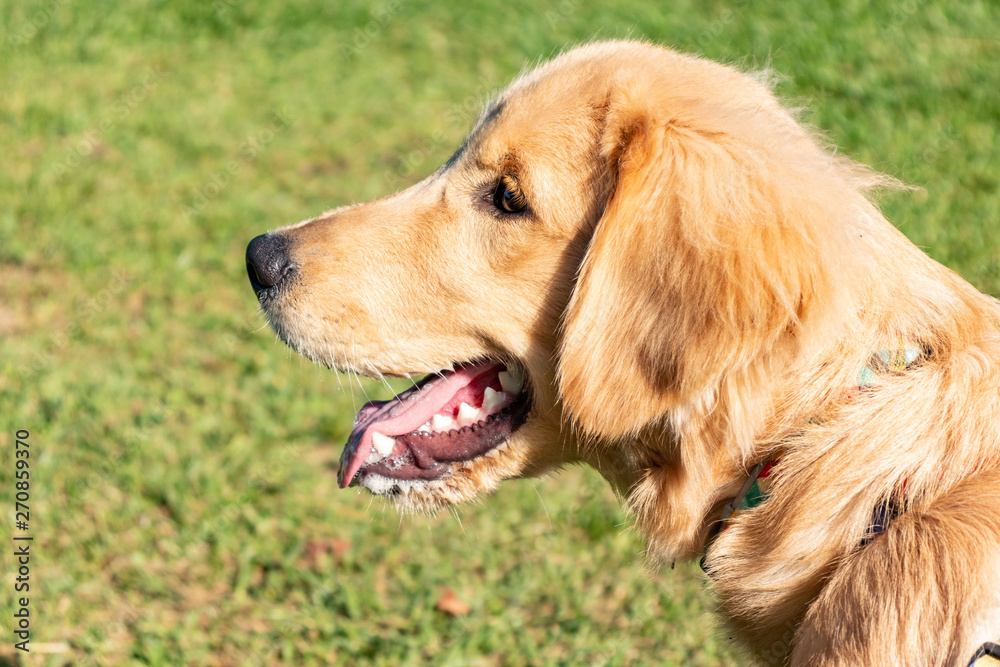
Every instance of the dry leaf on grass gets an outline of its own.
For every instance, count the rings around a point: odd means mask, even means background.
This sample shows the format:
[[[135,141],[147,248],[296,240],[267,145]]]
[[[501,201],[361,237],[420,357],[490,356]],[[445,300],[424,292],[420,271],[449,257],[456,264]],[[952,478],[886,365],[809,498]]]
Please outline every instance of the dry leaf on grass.
[[[337,558],[341,558],[351,550],[352,546],[350,542],[344,539],[328,537],[310,539],[304,547],[303,556],[304,560],[310,568],[315,568],[320,558],[331,555]]]
[[[471,610],[471,606],[466,602],[457,597],[451,589],[447,587],[443,589],[442,594],[436,604],[437,609],[454,616],[459,616],[468,614]]]

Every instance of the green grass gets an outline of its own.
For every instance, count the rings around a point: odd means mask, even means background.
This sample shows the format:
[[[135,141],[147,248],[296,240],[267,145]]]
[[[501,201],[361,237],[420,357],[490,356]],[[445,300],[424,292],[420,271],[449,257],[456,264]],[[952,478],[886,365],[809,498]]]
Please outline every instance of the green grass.
[[[0,549],[11,551],[13,432],[31,430],[32,655],[12,650],[13,569],[6,555],[0,597],[0,664],[398,664],[489,665],[610,664],[723,665],[740,663],[711,618],[712,600],[696,567],[647,573],[640,541],[602,480],[579,468],[545,480],[511,482],[483,503],[433,517],[401,517],[381,502],[335,488],[335,463],[359,398],[345,380],[297,358],[264,329],[242,267],[245,243],[261,232],[335,206],[382,195],[426,175],[457,146],[482,102],[526,65],[591,37],[639,37],[782,74],[779,90],[846,153],[923,189],[884,197],[886,213],[914,241],[986,292],[1000,294],[1000,87],[1000,8],[987,1],[905,0],[876,8],[860,0],[803,3],[585,2],[432,3],[422,0],[269,3],[252,0],[107,4],[80,0],[0,4],[0,480]],[[435,608],[447,587],[471,607],[468,614],[454,617]]]

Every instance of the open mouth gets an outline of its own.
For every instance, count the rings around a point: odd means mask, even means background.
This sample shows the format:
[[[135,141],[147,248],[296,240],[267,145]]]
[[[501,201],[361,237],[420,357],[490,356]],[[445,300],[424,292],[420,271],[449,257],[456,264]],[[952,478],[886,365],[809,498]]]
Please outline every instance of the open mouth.
[[[496,448],[508,439],[526,420],[531,405],[522,370],[516,365],[488,361],[460,365],[453,370],[432,375],[392,400],[368,402],[357,414],[351,434],[341,457],[338,481],[341,488],[379,477],[400,481],[434,480],[446,475],[451,464],[473,460]]]

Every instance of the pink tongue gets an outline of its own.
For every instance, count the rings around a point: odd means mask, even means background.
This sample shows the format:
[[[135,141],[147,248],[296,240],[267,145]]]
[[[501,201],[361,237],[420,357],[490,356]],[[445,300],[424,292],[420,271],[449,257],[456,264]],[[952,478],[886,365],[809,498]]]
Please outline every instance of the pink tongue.
[[[433,379],[415,391],[400,397],[400,401],[391,401],[380,408],[363,408],[357,417],[349,442],[355,439],[359,430],[364,429],[340,482],[342,488],[348,485],[369,455],[373,447],[372,436],[373,431],[393,437],[410,433],[428,421],[462,389],[484,373],[494,368],[498,364],[491,362],[461,367],[439,379]]]

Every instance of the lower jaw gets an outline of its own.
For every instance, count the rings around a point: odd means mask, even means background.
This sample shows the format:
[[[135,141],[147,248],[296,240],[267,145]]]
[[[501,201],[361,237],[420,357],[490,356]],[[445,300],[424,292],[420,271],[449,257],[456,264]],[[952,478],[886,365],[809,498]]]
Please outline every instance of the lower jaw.
[[[514,433],[527,421],[531,406],[530,397],[526,391],[521,399],[504,410],[494,421],[474,425],[449,433],[455,440],[468,439],[468,445],[456,442],[453,455],[446,460],[420,461],[418,456],[421,434],[413,433],[397,438],[406,448],[403,454],[360,467],[349,486],[362,486],[374,493],[393,495],[405,488],[423,487],[432,482],[443,480],[459,468],[465,467],[487,457],[504,446]]]

